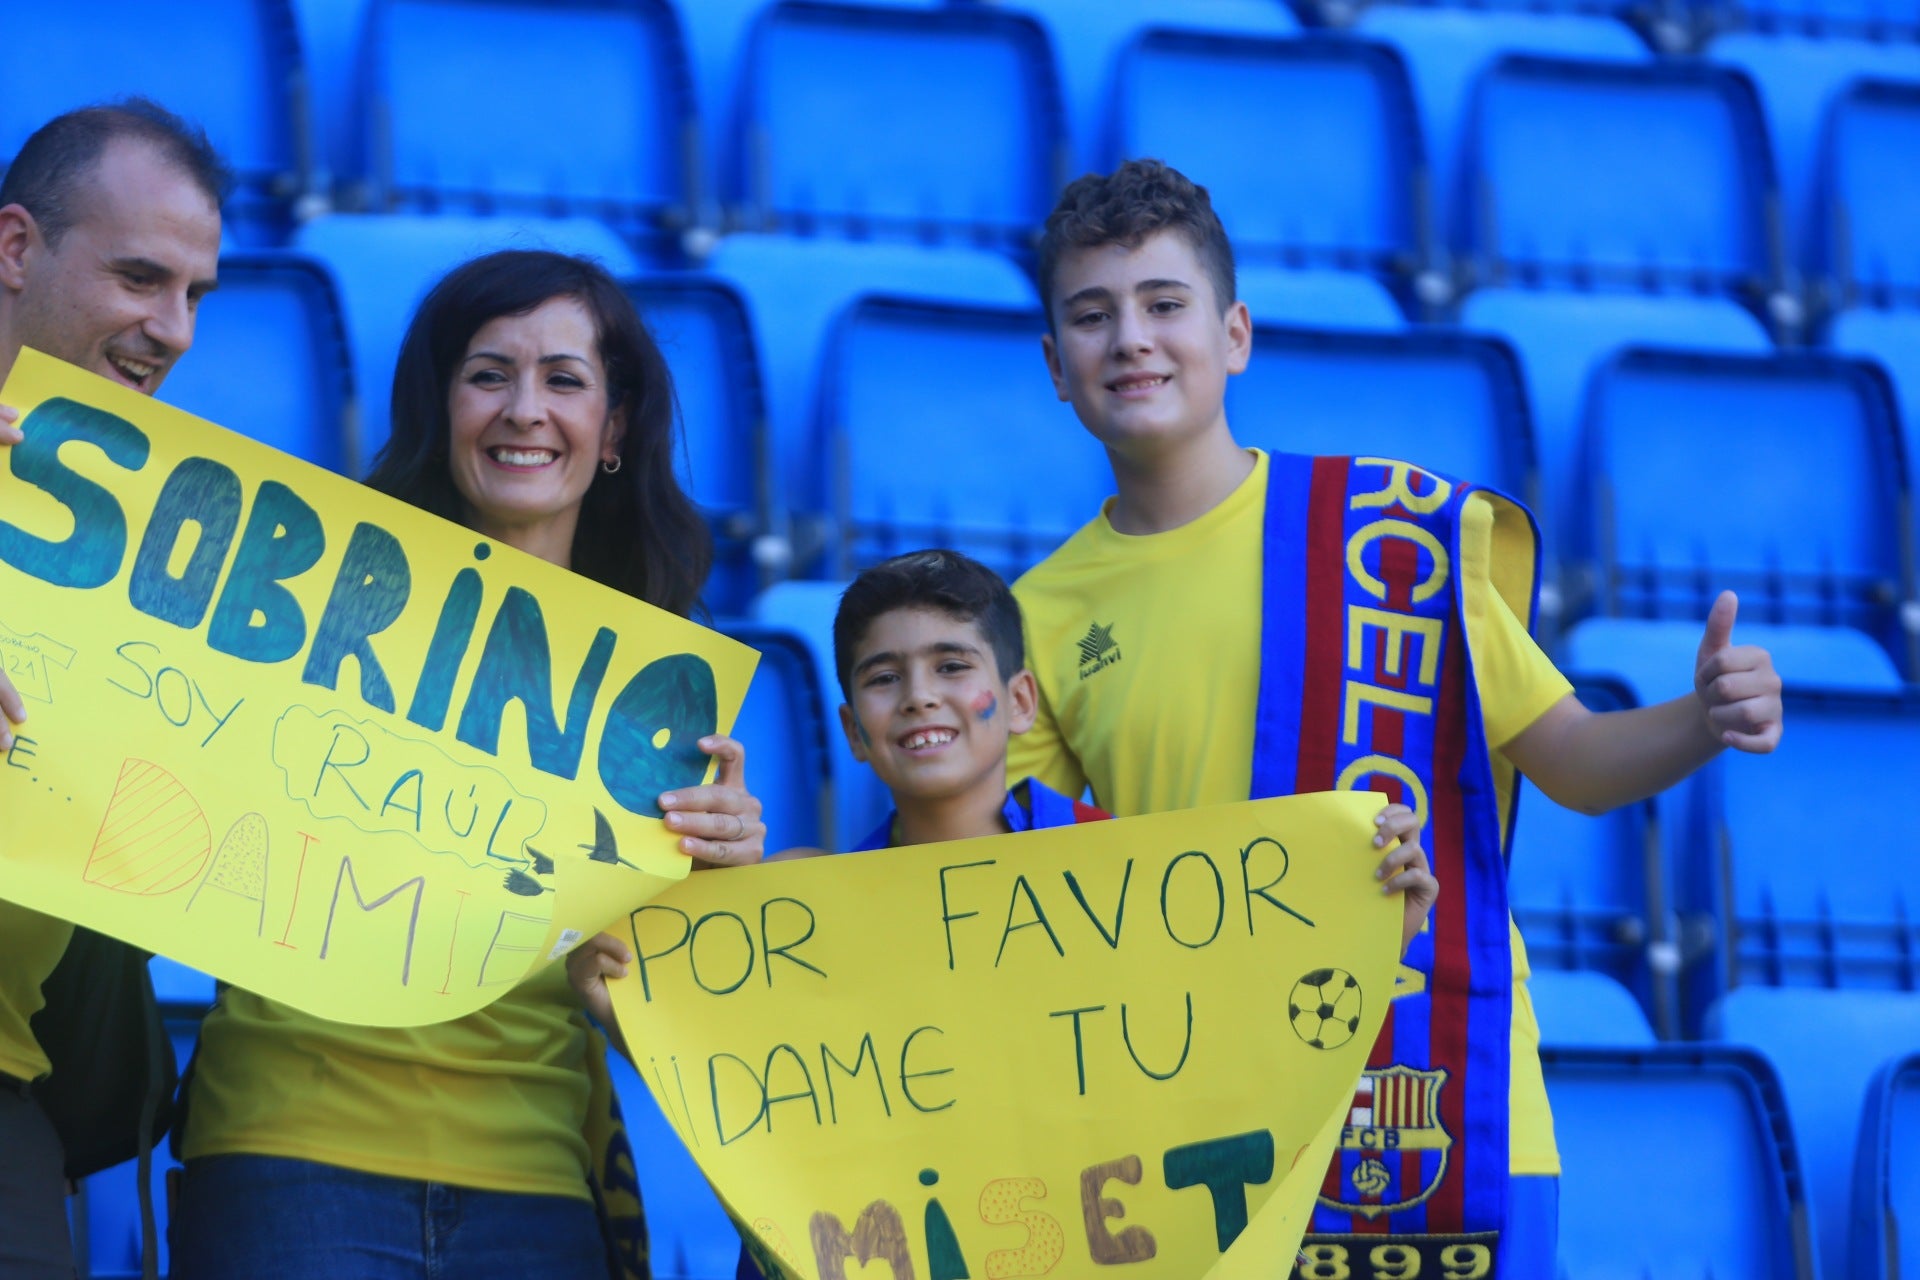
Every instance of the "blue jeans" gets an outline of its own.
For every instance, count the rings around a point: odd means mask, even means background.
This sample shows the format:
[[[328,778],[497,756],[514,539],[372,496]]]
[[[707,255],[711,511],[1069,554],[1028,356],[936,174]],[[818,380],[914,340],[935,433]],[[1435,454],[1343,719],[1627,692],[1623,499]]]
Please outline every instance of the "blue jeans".
[[[170,1228],[173,1280],[433,1280],[525,1280],[607,1280],[610,1271],[596,1213],[589,1200],[480,1190],[380,1176],[308,1161],[256,1155],[221,1155],[188,1161]]]
[[[1557,1244],[1559,1178],[1551,1176],[1516,1176],[1511,1177],[1509,1185],[1508,1223],[1502,1239],[1502,1280],[1553,1280],[1558,1274],[1556,1254]]]

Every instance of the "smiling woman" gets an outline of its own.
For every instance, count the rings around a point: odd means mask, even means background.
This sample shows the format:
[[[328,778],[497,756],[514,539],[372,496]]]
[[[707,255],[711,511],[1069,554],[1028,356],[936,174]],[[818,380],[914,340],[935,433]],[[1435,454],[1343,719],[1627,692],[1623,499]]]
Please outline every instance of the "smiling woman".
[[[386,1029],[328,1023],[231,987],[205,1021],[189,1095],[193,1119],[185,1132],[186,1177],[175,1209],[173,1273],[183,1279],[411,1274],[599,1280],[610,1273],[599,1172],[607,1169],[605,1072],[578,1001],[561,966],[547,966],[482,1012],[426,1028]],[[375,488],[676,614],[692,611],[710,562],[707,531],[673,475],[674,397],[665,362],[624,294],[599,266],[545,251],[509,251],[460,266],[425,299],[404,342],[394,382],[393,433],[368,482]],[[686,854],[719,864],[758,860],[764,835],[759,803],[745,790],[743,749],[717,735],[698,744],[723,762],[716,783],[659,794],[646,769],[626,768],[609,786],[629,789],[633,805],[661,812]],[[533,635],[537,610],[505,629]]]

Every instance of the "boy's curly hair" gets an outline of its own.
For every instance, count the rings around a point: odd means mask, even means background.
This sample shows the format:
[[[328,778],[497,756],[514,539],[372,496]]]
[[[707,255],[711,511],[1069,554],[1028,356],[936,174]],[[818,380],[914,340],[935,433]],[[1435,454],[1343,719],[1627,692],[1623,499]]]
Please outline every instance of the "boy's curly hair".
[[[1158,231],[1175,229],[1185,236],[1194,249],[1212,284],[1216,302],[1222,314],[1237,298],[1232,248],[1206,190],[1158,159],[1128,160],[1108,175],[1085,175],[1066,186],[1047,221],[1037,249],[1039,285],[1051,328],[1054,279],[1060,258],[1069,251],[1118,244],[1132,250]]]

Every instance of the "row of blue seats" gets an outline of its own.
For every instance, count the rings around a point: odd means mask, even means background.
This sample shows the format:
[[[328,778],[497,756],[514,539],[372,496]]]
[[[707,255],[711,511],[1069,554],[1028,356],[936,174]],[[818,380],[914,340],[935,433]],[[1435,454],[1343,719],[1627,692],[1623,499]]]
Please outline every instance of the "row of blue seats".
[[[325,466],[353,472],[384,442],[389,375],[407,315],[437,274],[484,246],[540,242],[595,253],[634,285],[675,370],[686,424],[685,479],[714,522],[723,554],[710,605],[737,613],[763,583],[791,575],[841,577],[889,553],[934,542],[961,546],[1012,576],[1040,558],[1098,508],[1111,485],[1100,451],[1051,395],[1035,339],[1042,326],[1027,279],[1002,257],[818,244],[797,260],[777,237],[731,236],[722,246],[727,276],[643,275],[631,250],[599,224],[335,215],[302,229],[303,254],[231,255],[221,293],[202,313],[199,350],[165,386],[168,399]],[[1306,272],[1261,282],[1253,365],[1230,385],[1229,414],[1241,439],[1272,448],[1404,456],[1523,496],[1543,515],[1551,583],[1547,628],[1591,614],[1696,620],[1721,586],[1742,590],[1750,622],[1853,629],[1878,643],[1880,655],[1824,631],[1840,657],[1804,656],[1798,681],[1889,688],[1912,669],[1904,443],[1894,393],[1878,368],[1822,353],[1774,353],[1750,320],[1726,303],[1494,291],[1477,296],[1471,318],[1505,340],[1447,328],[1405,329],[1384,293],[1358,277]],[[1920,317],[1896,343],[1920,366]],[[234,368],[277,368],[275,379],[233,377]]]
[[[1042,0],[1034,6],[708,3],[677,13],[661,0],[531,5],[485,0],[370,0],[354,89],[319,115],[353,121],[358,145],[336,175],[319,158],[292,0],[231,0],[199,6],[166,33],[180,56],[157,58],[147,39],[118,55],[76,31],[116,28],[111,2],[31,14],[22,42],[41,50],[1,108],[0,153],[11,151],[38,119],[88,98],[143,88],[206,120],[247,181],[234,207],[236,236],[275,239],[344,184],[358,208],[599,216],[663,261],[706,252],[719,225],[801,234],[1024,247],[1072,164],[1104,168],[1123,155],[1160,154],[1209,185],[1248,264],[1325,265],[1378,272],[1425,307],[1444,307],[1461,287],[1510,281],[1722,294],[1743,300],[1788,332],[1802,320],[1797,272],[1834,285],[1813,299],[1823,312],[1858,298],[1908,304],[1920,296],[1920,256],[1903,233],[1920,196],[1903,158],[1920,128],[1920,44],[1732,34],[1713,45],[1712,61],[1656,60],[1625,25],[1594,17],[1372,7],[1357,21],[1358,38],[1302,38],[1278,1],[1240,0],[1179,18],[1159,7]],[[727,105],[701,113],[693,63],[726,67]],[[687,32],[729,31],[720,52],[690,57]],[[703,129],[724,139],[725,160],[712,162],[698,140]],[[196,63],[218,57],[244,74],[208,78]],[[1246,164],[1246,138],[1286,139]]]

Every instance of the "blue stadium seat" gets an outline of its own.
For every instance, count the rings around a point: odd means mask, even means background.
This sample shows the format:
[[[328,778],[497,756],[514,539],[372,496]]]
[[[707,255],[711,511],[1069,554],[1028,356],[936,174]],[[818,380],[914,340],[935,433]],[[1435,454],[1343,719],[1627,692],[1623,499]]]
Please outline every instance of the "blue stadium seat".
[[[193,350],[167,377],[160,398],[187,411],[320,466],[349,474],[359,471],[350,410],[355,398],[351,362],[339,301],[327,270],[315,260],[296,253],[261,253],[224,255],[219,266],[220,288],[199,308]]]
[[[965,550],[1010,579],[1038,561],[1095,514],[1113,487],[1104,454],[1067,407],[1056,401],[1038,347],[1044,319],[1031,309],[968,307],[870,297],[853,304],[839,320],[824,357],[816,464],[830,467],[837,537],[826,567],[829,576],[844,577],[891,555],[932,545]]]
[[[1395,4],[1368,4],[1355,25],[1357,32],[1397,47],[1406,64],[1424,125],[1430,184],[1429,206],[1436,235],[1442,246],[1452,244],[1462,190],[1459,162],[1466,133],[1471,90],[1480,73],[1502,54],[1515,53],[1627,62],[1645,61],[1651,55],[1626,25],[1608,18],[1565,12],[1529,12],[1516,9]]]
[[[1769,38],[1800,33],[1821,37],[1864,37],[1872,39],[1912,39],[1920,36],[1920,7],[1911,0],[1714,0],[1711,8],[1724,11],[1715,15],[1722,25],[1748,27]]]
[[[1391,47],[1360,39],[1268,38],[1155,28],[1142,32],[1120,53],[1105,169],[1127,156],[1162,158],[1207,188],[1241,262],[1325,267],[1379,274],[1413,292],[1419,276],[1433,267],[1433,239],[1427,212],[1428,173],[1417,112],[1405,66]],[[1244,145],[1247,137],[1286,137],[1288,141],[1248,164]]]
[[[1460,311],[1461,327],[1498,334],[1510,343],[1519,357],[1529,393],[1540,474],[1538,516],[1541,522],[1550,564],[1559,569],[1556,597],[1543,594],[1542,611],[1550,617],[1579,618],[1586,610],[1592,589],[1589,573],[1594,550],[1584,533],[1591,516],[1585,511],[1580,416],[1587,381],[1598,364],[1628,344],[1653,344],[1761,355],[1772,349],[1764,328],[1748,312],[1725,298],[1487,289],[1469,294]]]
[[[834,851],[846,851],[867,837],[892,808],[889,793],[870,768],[854,760],[839,725],[837,708],[844,702],[833,660],[832,624],[845,583],[792,581],[775,584],[754,601],[752,614],[759,623],[784,628],[803,637],[814,660],[817,677],[828,712],[829,771],[832,809],[823,844]]]
[[[1810,1253],[1807,1198],[1810,1181],[1786,1109],[1779,1077],[1762,1055],[1726,1045],[1690,1045],[1641,1048],[1544,1048],[1541,1053],[1563,1167],[1560,1190],[1559,1277],[1568,1280],[1814,1280],[1820,1274]]]
[[[1865,1096],[1873,1075],[1889,1058],[1910,1053],[1920,1041],[1920,993],[1801,990],[1741,987],[1725,995],[1708,1014],[1709,1032],[1728,1042],[1759,1048],[1777,1067],[1800,1145],[1810,1219],[1822,1273],[1832,1277],[1858,1275],[1847,1268],[1850,1180]],[[1691,1215],[1699,1200],[1686,1202]]]
[[[768,447],[765,401],[757,352],[745,300],[731,284],[710,277],[657,275],[630,282],[628,289],[662,350],[673,376],[683,430],[679,461],[681,482],[705,513],[715,534],[716,558],[704,598],[710,611],[738,613],[762,583],[753,557],[754,541],[768,528]]]
[[[1072,167],[1074,174],[1105,168],[1111,152],[1110,115],[1116,66],[1122,49],[1147,27],[1257,36],[1293,35],[1300,27],[1286,6],[1271,0],[1209,0],[1200,6],[1180,0],[1016,0],[1009,5],[1035,14],[1047,26],[1058,65],[1072,143]]]
[[[1241,444],[1298,453],[1374,455],[1404,459],[1434,470],[1495,487],[1525,501],[1532,482],[1533,456],[1524,391],[1513,353],[1501,342],[1439,329],[1397,333],[1256,327],[1249,369],[1228,383],[1227,415]]]
[[[1596,818],[1565,809],[1531,786],[1521,797],[1509,861],[1508,892],[1511,913],[1524,938],[1536,982],[1563,970],[1576,977],[1603,977],[1638,1001],[1670,1038],[1678,1028],[1673,979],[1678,953],[1668,925],[1668,888],[1650,801],[1632,804]],[[1637,705],[1632,693],[1616,682],[1582,679],[1574,690],[1584,706],[1608,713]]]
[[[1783,245],[1767,214],[1777,192],[1767,135],[1752,85],[1734,71],[1679,60],[1641,65],[1508,55],[1479,79],[1462,159],[1466,210],[1453,229],[1476,282],[1722,294],[1758,305],[1776,297],[1784,280]]]
[[[1590,385],[1585,422],[1591,465],[1593,545],[1599,548],[1601,610],[1619,616],[1702,619],[1721,588],[1737,589],[1751,621],[1857,627],[1898,655],[1906,655],[1900,604],[1911,597],[1904,552],[1908,535],[1898,427],[1888,379],[1874,366],[1823,355],[1736,356],[1631,348],[1603,366]]]
[[[1920,250],[1912,242],[1913,227],[1920,222],[1920,168],[1913,161],[1920,153],[1920,72],[1908,81],[1866,80],[1853,82],[1834,102],[1828,120],[1820,197],[1825,265],[1844,304],[1864,300],[1879,305],[1920,306]]]
[[[374,0],[367,26],[363,115],[370,204],[375,210],[596,217],[669,253],[692,215],[694,99],[677,16],[664,0]]]
[[[1920,310],[1875,310],[1855,307],[1833,316],[1827,332],[1827,345],[1836,351],[1877,361],[1890,377],[1900,406],[1910,487],[1920,475],[1916,460],[1920,460]]]
[[[1862,75],[1920,81],[1920,44],[1909,40],[1871,40],[1738,31],[1716,38],[1706,51],[1715,62],[1738,68],[1754,82],[1767,116],[1777,168],[1782,215],[1790,251],[1814,276],[1816,302],[1833,305],[1819,276],[1831,259],[1820,208],[1822,140],[1832,107],[1851,82]]]
[[[709,263],[712,272],[738,285],[748,300],[767,390],[776,519],[785,519],[790,512],[826,511],[832,496],[816,484],[823,469],[812,451],[822,349],[835,318],[857,297],[869,293],[996,306],[1031,307],[1036,303],[1032,281],[1006,257],[989,251],[827,240],[800,240],[778,235],[735,234],[723,239]],[[802,525],[793,534],[801,560],[819,553],[820,531]],[[1041,367],[1037,340],[1031,358]]]
[[[663,1114],[650,1089],[624,1057],[610,1051],[608,1065],[630,1141],[648,1227],[652,1274],[660,1280],[732,1280],[741,1243],[723,1208],[683,1142]],[[641,1048],[641,1064],[652,1079],[656,1065],[669,1102],[677,1097],[672,1063],[654,1063]]]
[[[6,35],[14,55],[0,112],[0,157],[12,157],[30,134],[51,117],[67,110],[132,94],[146,95],[202,126],[239,180],[227,207],[228,233],[237,244],[275,244],[286,236],[297,199],[309,189],[311,144],[299,37],[288,0],[214,0],[169,7],[162,17],[151,6],[117,0],[94,0],[86,5],[24,4],[7,6]]]
[[[1713,844],[1697,851],[1681,882],[1688,910],[1710,910],[1721,930],[1718,989],[1751,985],[1880,989],[1920,992],[1920,890],[1913,887],[1903,862],[1870,837],[1858,843],[1858,856],[1837,858],[1833,805],[1852,792],[1900,810],[1920,773],[1920,696],[1897,694],[1788,693],[1785,705],[1786,732],[1771,758],[1728,752],[1714,766],[1710,781],[1721,831]]]
[[[1543,1044],[1557,1046],[1600,1046],[1636,1048],[1654,1045],[1656,1037],[1641,1003],[1618,981],[1597,971],[1535,970],[1527,984]],[[1530,940],[1529,955],[1535,954]]]
[[[297,247],[328,265],[344,310],[353,356],[354,383],[358,390],[361,426],[358,459],[362,469],[371,464],[387,440],[394,365],[405,330],[423,296],[449,269],[484,253],[506,248],[546,248],[593,257],[618,278],[636,275],[640,266],[632,251],[606,225],[584,219],[553,220],[402,215],[330,215],[304,225],[297,236]]]
[[[840,736],[837,719],[830,720],[819,672],[805,637],[789,629],[746,621],[726,621],[717,625],[725,634],[756,649],[762,656],[731,735],[747,749],[748,776],[753,794],[762,801],[767,832],[765,847],[769,853],[800,846],[822,848],[826,828],[829,741]]]
[[[1705,619],[1704,607],[1696,621],[1631,618],[1590,618],[1576,625],[1567,635],[1564,646],[1567,669],[1615,677],[1645,703],[1661,702],[1690,691]],[[1765,647],[1789,688],[1840,689],[1867,692],[1898,692],[1903,680],[1887,650],[1865,633],[1848,627],[1784,626],[1749,621],[1744,608],[1735,632],[1735,642]]]
[[[208,975],[162,956],[155,955],[149,960],[149,970],[155,990],[156,1000],[169,1017],[197,1017],[210,1007],[215,997],[215,980]]]
[[[730,189],[745,226],[794,234],[1011,247],[1022,243],[1049,211],[1058,183],[1066,135],[1049,46],[1042,28],[1026,15],[969,5],[935,8],[837,4],[787,0],[765,9],[750,35]]]
[[[1246,302],[1256,325],[1312,326],[1326,328],[1350,328],[1394,331],[1407,325],[1392,294],[1381,282],[1363,275],[1324,268],[1297,269],[1240,265],[1236,271],[1239,300]]]
[[[1888,1061],[1876,1074],[1868,1086],[1854,1168],[1850,1258],[1855,1280],[1898,1280],[1899,1276],[1920,1274],[1920,1168],[1920,1053]]]

